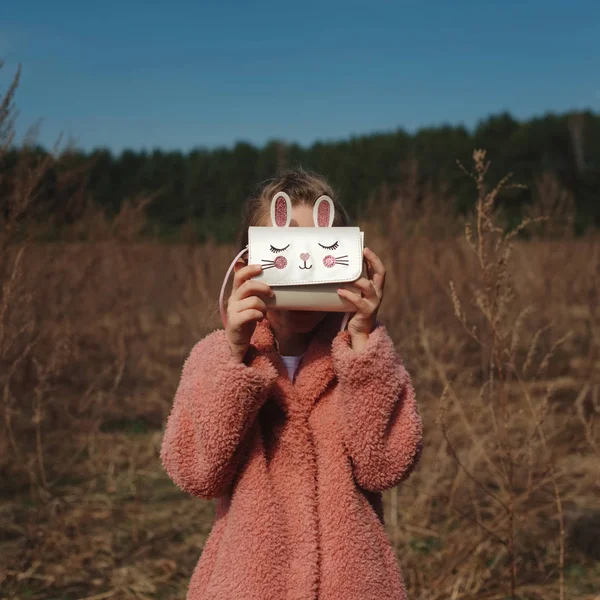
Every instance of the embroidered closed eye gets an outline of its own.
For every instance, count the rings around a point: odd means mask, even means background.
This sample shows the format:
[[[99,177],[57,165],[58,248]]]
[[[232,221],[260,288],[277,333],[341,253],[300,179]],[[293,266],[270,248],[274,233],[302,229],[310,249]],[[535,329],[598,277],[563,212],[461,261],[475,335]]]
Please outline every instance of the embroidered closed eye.
[[[319,243],[319,247],[320,246],[325,249],[330,250],[334,250],[338,248],[339,247],[339,243],[337,240],[333,245],[329,246],[324,245]]]
[[[288,248],[290,244],[283,248],[277,248],[272,245],[270,245],[270,248],[271,252],[275,253],[279,253],[284,251]]]

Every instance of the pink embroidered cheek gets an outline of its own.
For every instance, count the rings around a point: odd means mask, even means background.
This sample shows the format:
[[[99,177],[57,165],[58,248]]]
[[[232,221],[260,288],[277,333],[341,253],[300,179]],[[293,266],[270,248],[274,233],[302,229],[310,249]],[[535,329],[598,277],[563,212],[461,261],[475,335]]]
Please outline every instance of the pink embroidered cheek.
[[[324,257],[323,262],[324,266],[328,268],[334,267],[336,263],[336,259],[332,255],[328,255]]]
[[[287,260],[284,256],[280,256],[275,259],[274,263],[276,268],[280,269],[284,269],[287,265]]]

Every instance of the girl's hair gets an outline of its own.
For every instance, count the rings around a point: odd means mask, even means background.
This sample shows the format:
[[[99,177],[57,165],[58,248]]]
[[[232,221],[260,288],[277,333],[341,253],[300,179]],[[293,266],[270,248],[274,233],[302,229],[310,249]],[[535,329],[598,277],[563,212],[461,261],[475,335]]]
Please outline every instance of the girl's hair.
[[[280,191],[286,192],[290,197],[292,206],[305,205],[312,207],[321,195],[327,195],[332,199],[335,212],[333,226],[348,226],[350,222],[347,212],[336,196],[332,188],[323,177],[317,174],[299,169],[287,170],[279,176],[262,183],[255,192],[246,202],[243,210],[241,226],[237,238],[237,252],[245,248],[248,242],[248,227],[253,226],[258,226],[266,224],[270,215],[270,207],[273,196]]]

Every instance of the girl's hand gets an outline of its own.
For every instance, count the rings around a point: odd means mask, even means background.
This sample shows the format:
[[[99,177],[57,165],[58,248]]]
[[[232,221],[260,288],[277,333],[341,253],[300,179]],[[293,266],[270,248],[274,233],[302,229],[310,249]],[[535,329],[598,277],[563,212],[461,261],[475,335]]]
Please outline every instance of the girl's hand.
[[[348,300],[357,307],[357,311],[348,322],[348,329],[351,338],[352,346],[355,350],[359,351],[364,347],[369,335],[375,327],[377,319],[377,314],[383,298],[386,272],[383,264],[377,255],[368,248],[364,248],[364,256],[367,262],[367,277],[362,277],[352,284],[360,289],[360,294],[344,289],[338,289],[338,294]]]
[[[262,269],[262,265],[248,265],[238,270],[234,275],[232,292],[227,305],[227,314],[226,335],[233,357],[241,363],[250,344],[250,340],[258,322],[266,316],[266,298],[274,296],[274,292],[268,284],[251,278],[260,273]]]

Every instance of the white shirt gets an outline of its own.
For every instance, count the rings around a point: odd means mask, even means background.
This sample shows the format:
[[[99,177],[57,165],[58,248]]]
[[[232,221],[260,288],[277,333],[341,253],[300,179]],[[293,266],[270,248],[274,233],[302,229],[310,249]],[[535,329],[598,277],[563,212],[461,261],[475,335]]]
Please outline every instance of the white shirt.
[[[287,370],[290,381],[293,381],[296,371],[301,360],[302,356],[287,356],[281,355],[281,358]]]

